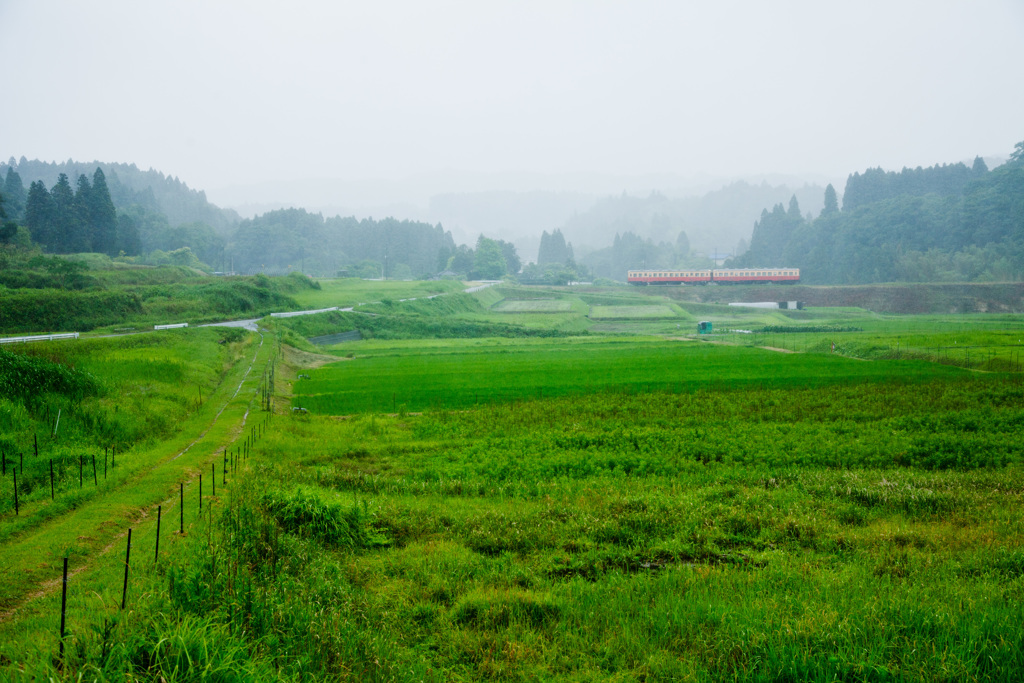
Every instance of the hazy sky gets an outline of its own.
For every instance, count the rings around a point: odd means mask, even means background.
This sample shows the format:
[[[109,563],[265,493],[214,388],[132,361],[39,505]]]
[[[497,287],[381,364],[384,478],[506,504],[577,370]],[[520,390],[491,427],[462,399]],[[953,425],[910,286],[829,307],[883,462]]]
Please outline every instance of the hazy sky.
[[[205,190],[274,180],[398,178],[441,171],[713,175],[776,173],[838,177],[877,164],[890,169],[1009,153],[1024,136],[1024,4],[1023,0],[783,2],[655,1],[280,2],[0,0],[0,63],[4,72],[0,127],[0,156],[132,162],[177,176],[193,187]]]

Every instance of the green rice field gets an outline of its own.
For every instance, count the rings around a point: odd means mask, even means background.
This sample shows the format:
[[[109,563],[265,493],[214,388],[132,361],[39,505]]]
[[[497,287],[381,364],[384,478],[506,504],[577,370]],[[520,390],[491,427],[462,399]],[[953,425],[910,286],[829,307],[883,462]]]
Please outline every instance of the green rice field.
[[[598,392],[694,391],[703,388],[774,387],[818,386],[870,381],[904,382],[965,375],[963,370],[930,363],[881,361],[869,363],[834,355],[814,354],[784,354],[757,348],[734,347],[686,341],[666,341],[655,339],[583,339],[538,342],[450,344],[445,346],[375,345],[347,360],[318,369],[295,385],[294,405],[323,414],[346,414],[369,411],[423,410],[429,408],[459,408],[495,402]]]
[[[506,313],[562,313],[571,311],[572,307],[570,301],[558,300],[535,299],[537,300],[503,300],[491,308],[495,311]]]

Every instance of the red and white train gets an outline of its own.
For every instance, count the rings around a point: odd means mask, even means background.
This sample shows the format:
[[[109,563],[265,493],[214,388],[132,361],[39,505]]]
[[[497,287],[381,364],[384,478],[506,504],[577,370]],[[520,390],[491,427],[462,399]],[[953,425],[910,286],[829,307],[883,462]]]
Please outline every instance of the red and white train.
[[[627,280],[632,285],[669,285],[723,283],[799,283],[799,268],[751,268],[746,269],[682,270],[629,270]]]

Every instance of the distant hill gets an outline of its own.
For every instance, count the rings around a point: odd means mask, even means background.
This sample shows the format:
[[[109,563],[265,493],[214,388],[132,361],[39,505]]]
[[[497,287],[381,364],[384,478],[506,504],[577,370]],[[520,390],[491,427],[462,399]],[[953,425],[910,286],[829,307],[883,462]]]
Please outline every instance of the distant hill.
[[[883,282],[1020,281],[1024,276],[1024,141],[1006,163],[990,171],[981,157],[970,166],[960,163],[890,172],[877,168],[848,176],[841,209],[831,185],[826,190],[825,206],[817,217],[808,220],[792,198],[788,209],[781,203],[763,211],[752,233],[749,250],[726,264],[736,267],[795,266],[801,268],[802,281],[812,284],[857,284]]]
[[[570,241],[583,253],[582,247],[602,248],[611,245],[616,235],[621,236],[629,232],[643,239],[659,242],[676,243],[680,232],[685,232],[692,249],[706,253],[732,253],[738,243],[749,238],[751,229],[764,207],[785,201],[795,194],[804,208],[815,213],[821,210],[823,187],[808,184],[795,190],[787,185],[751,184],[745,181],[737,181],[714,191],[695,197],[672,198],[656,191],[642,198],[625,194],[606,198],[595,203],[590,209],[570,217],[561,228],[566,240]]]
[[[381,220],[333,217],[325,220],[320,214],[313,214],[301,209],[282,209],[241,221],[228,244],[228,252],[233,261],[233,269],[238,272],[280,274],[296,270],[320,276],[333,276],[340,271],[350,275],[370,278],[387,277],[399,279],[430,276],[444,269],[456,249],[452,236],[439,225],[385,218]]]
[[[53,186],[62,172],[73,182],[82,174],[91,177],[98,166],[104,172],[115,207],[121,209],[139,205],[147,211],[163,214],[171,227],[193,223],[202,223],[209,226],[222,237],[226,237],[240,220],[240,216],[233,210],[220,208],[208,201],[204,192],[192,189],[175,177],[167,176],[153,169],[142,171],[134,164],[99,162],[78,162],[70,160],[61,163],[28,160],[24,157],[17,161],[12,157],[5,163],[0,161],[0,178],[6,177],[8,167],[19,174],[25,187],[36,181],[42,181],[48,189]]]

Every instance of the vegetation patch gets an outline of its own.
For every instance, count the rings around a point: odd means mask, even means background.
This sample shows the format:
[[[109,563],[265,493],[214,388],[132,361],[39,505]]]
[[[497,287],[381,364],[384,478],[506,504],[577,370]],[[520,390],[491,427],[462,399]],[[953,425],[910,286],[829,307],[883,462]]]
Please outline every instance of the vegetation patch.
[[[762,333],[776,334],[787,333],[829,333],[852,332],[862,332],[862,328],[851,326],[806,325],[789,326],[783,325],[766,325],[761,330]]]
[[[343,506],[336,502],[325,501],[316,492],[300,488],[290,493],[279,492],[265,494],[262,501],[269,513],[283,529],[289,532],[315,538],[333,546],[353,549],[385,546],[390,543],[383,534],[371,527],[366,510],[358,505]]]
[[[41,332],[86,331],[99,327],[125,322],[143,312],[143,300],[134,293],[103,291],[74,291],[51,289],[29,290],[0,291],[0,328],[8,332]]]
[[[672,318],[679,317],[673,309],[666,305],[596,306],[591,307],[589,318],[600,320],[617,320]]]
[[[493,307],[492,310],[505,313],[561,313],[570,312],[572,308],[571,302],[562,300],[552,299],[518,300],[505,299]]]

